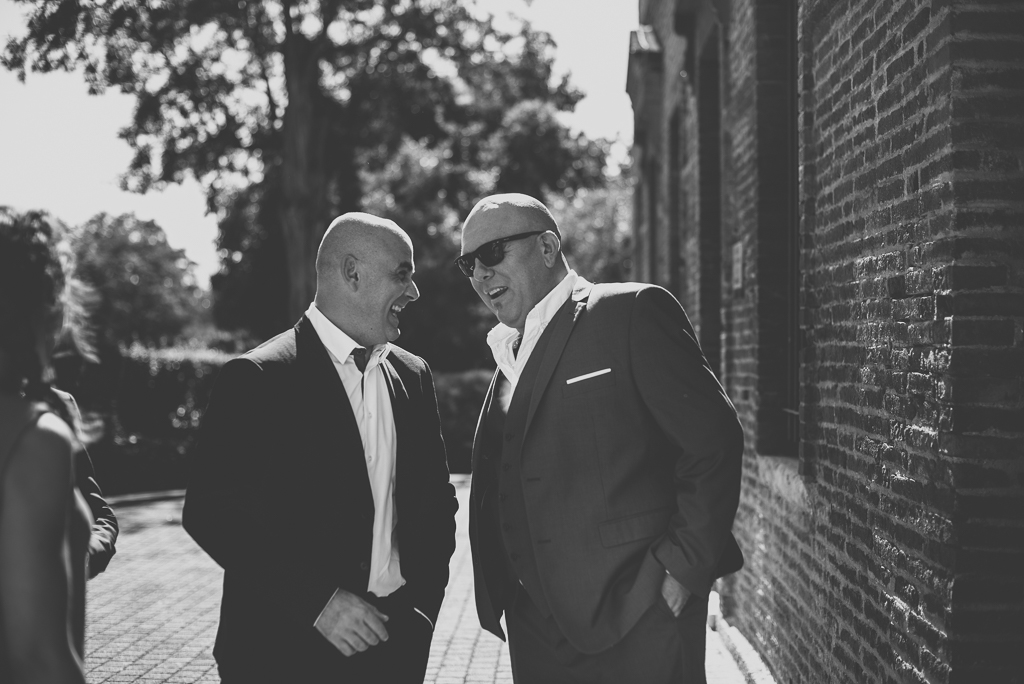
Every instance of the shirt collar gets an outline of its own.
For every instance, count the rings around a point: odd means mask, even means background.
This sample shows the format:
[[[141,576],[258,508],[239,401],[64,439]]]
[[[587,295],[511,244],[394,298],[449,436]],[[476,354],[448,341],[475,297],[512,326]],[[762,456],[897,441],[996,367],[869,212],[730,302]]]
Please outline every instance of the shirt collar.
[[[566,276],[540,301],[529,312],[524,326],[523,343],[540,336],[548,324],[572,293],[580,276],[571,268]],[[519,334],[517,330],[499,322],[488,334],[487,342],[500,367],[506,360],[514,357],[512,346]]]
[[[314,302],[310,304],[305,313],[321,341],[330,354],[340,363],[344,363],[349,360],[354,349],[361,346],[333,323],[319,310]],[[365,369],[369,370],[378,364],[390,351],[390,343],[385,343],[374,347]]]

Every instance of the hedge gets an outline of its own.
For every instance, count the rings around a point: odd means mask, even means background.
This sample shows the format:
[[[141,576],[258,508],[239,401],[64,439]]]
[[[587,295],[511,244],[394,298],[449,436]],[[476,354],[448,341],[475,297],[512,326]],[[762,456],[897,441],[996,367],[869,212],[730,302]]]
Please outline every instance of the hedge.
[[[108,495],[185,487],[185,456],[195,444],[202,414],[219,370],[233,355],[213,350],[185,348],[151,349],[134,346],[120,360],[113,402],[105,406],[84,406],[89,447],[101,486]],[[493,370],[474,370],[464,372],[435,374],[434,378],[443,435],[446,441],[450,470],[457,473],[469,473],[473,433],[480,407]]]
[[[181,348],[151,349],[133,345],[120,359],[112,403],[86,412],[86,420],[94,426],[102,425],[101,434],[95,435],[89,447],[101,486],[107,495],[182,488],[186,485],[185,456],[195,443],[202,412],[208,402],[213,383],[220,368],[232,355],[214,350]]]

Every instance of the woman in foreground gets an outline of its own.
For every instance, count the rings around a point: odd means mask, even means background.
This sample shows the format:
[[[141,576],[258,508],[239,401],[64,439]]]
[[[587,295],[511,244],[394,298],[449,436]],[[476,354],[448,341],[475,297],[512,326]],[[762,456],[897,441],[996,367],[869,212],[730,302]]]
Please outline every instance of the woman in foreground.
[[[74,486],[73,449],[75,439],[66,407],[54,394],[48,382],[51,353],[63,321],[64,275],[53,244],[52,230],[42,217],[32,213],[20,218],[0,207],[0,682],[85,683],[83,666],[86,559],[91,517],[84,501]]]

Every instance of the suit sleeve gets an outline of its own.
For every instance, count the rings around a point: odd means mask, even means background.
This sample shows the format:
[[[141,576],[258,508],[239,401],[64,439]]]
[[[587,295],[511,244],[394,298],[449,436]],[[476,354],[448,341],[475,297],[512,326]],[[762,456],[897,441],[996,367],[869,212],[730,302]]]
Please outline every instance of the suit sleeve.
[[[202,421],[197,447],[190,456],[187,493],[183,513],[183,526],[201,547],[227,572],[243,574],[262,589],[262,595],[304,624],[312,624],[337,588],[337,581],[315,570],[320,565],[303,557],[307,552],[301,545],[290,545],[283,554],[280,547],[288,541],[271,538],[271,516],[278,514],[270,490],[273,481],[270,431],[279,426],[272,413],[274,390],[260,367],[245,357],[228,362],[221,370]]]
[[[685,313],[674,297],[661,288],[651,287],[638,291],[631,319],[630,350],[632,368],[641,397],[650,413],[673,447],[676,507],[667,532],[651,548],[655,557],[691,593],[706,595],[715,579],[715,570],[731,539],[731,530],[739,499],[742,463],[743,433],[734,408],[704,358]]]
[[[416,493],[417,529],[415,548],[400,549],[403,572],[414,605],[435,625],[449,578],[449,561],[455,549],[455,516],[458,506],[454,487],[451,485],[435,392],[430,370],[427,366],[420,376],[420,404],[418,409],[419,447],[418,460],[421,467]]]
[[[86,501],[94,518],[89,544],[89,577],[94,577],[105,570],[116,551],[115,544],[120,529],[113,511],[104,499],[102,491],[95,478],[93,465],[90,457],[84,446],[79,445],[75,454],[75,469],[76,485]]]
[[[95,469],[87,450],[81,442],[80,434],[74,449],[75,484],[90,508],[94,521],[91,531],[88,551],[89,577],[94,577],[105,570],[116,551],[115,545],[119,530],[118,522],[113,511],[106,501],[95,477]],[[78,433],[82,422],[82,414],[72,394],[55,389],[56,394],[66,405],[71,416],[74,429]]]

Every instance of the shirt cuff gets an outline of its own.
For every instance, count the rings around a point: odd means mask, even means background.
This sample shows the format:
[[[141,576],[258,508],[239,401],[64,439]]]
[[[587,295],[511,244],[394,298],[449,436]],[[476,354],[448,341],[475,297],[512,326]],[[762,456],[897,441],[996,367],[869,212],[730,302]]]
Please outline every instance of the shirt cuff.
[[[317,627],[324,613],[331,602],[340,590],[339,586],[332,594],[328,602],[320,612],[315,620],[313,624],[314,627]]]

